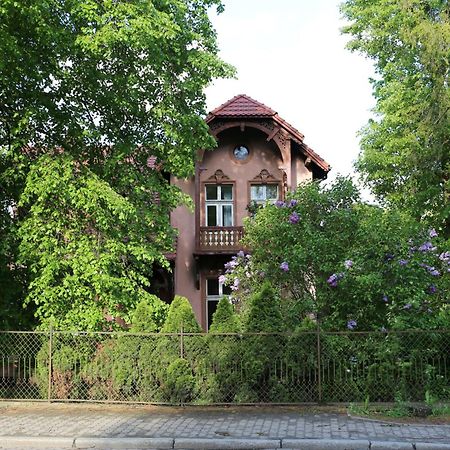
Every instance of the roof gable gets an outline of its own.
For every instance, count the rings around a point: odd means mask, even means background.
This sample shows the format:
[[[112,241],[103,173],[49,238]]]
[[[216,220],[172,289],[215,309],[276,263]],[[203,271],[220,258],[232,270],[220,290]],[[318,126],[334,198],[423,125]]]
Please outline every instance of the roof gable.
[[[293,141],[297,143],[302,153],[309,158],[322,170],[325,175],[330,169],[330,165],[314,151],[303,142],[304,136],[301,132],[279,116],[277,112],[260,102],[244,94],[239,94],[221,105],[210,112],[206,118],[206,122],[210,125],[215,119],[224,119],[228,122],[231,121],[233,122],[239,119],[244,119],[248,120],[255,119],[268,119],[274,121],[277,126],[285,130]]]

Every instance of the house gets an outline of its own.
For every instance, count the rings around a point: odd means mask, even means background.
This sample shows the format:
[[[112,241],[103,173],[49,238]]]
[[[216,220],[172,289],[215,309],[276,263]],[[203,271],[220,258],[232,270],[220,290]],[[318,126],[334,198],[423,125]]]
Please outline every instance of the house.
[[[195,177],[183,180],[172,177],[171,181],[194,199],[195,211],[190,213],[186,207],[180,207],[173,211],[171,218],[172,224],[179,232],[176,252],[173,256],[173,277],[169,284],[174,294],[183,295],[190,300],[197,318],[203,328],[208,329],[214,312],[221,296],[228,293],[227,287],[219,283],[218,278],[228,260],[242,248],[241,241],[243,234],[243,218],[249,215],[247,207],[251,202],[264,203],[283,199],[287,190],[294,189],[301,181],[326,178],[330,166],[316,153],[303,142],[304,136],[269,107],[245,95],[238,95],[212,111],[206,118],[211,133],[217,139],[218,145],[214,150],[199,151]]]

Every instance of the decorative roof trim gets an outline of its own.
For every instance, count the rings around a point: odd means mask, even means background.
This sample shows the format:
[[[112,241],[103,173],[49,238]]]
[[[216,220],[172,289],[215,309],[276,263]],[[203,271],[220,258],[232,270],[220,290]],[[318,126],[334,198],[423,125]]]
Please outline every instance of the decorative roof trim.
[[[244,119],[249,122],[253,120],[263,119],[267,120],[271,120],[287,133],[288,137],[298,144],[301,152],[315,164],[321,170],[326,173],[330,170],[330,165],[321,157],[303,142],[304,136],[301,132],[294,127],[278,115],[276,111],[244,94],[240,94],[227,101],[209,113],[206,119],[206,123],[211,126],[213,122],[217,119],[221,121]],[[273,136],[269,133],[269,137],[274,138],[277,133]]]

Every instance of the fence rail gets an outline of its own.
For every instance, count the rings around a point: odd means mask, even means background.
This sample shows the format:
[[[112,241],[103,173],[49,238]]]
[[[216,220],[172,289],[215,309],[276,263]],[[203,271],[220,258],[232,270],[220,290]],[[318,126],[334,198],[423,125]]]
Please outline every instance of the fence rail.
[[[186,333],[166,334],[96,333],[51,331],[47,332],[0,332],[0,399],[137,402],[179,404],[227,404],[349,402],[369,401],[374,402],[391,402],[396,400],[423,401],[427,398],[442,401],[450,401],[450,330],[433,331],[373,332],[328,332],[221,334],[198,334]]]

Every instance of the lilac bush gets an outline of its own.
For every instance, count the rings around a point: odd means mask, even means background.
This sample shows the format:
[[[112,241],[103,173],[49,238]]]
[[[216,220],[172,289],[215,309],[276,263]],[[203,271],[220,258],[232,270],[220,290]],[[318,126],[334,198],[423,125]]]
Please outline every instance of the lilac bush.
[[[401,212],[363,204],[359,199],[359,193],[350,180],[341,177],[327,187],[314,183],[302,185],[287,199],[261,209],[245,223],[245,246],[250,250],[251,256],[240,252],[226,266],[228,284],[233,287],[237,277],[240,283],[233,292],[234,302],[242,307],[250,295],[258,290],[264,280],[268,280],[282,299],[283,318],[289,329],[295,329],[304,320],[311,317],[320,321],[323,328],[332,330],[347,329],[349,323],[361,330],[373,330],[399,328],[428,328],[445,327],[449,320],[449,287],[450,253],[439,230],[425,228]]]

